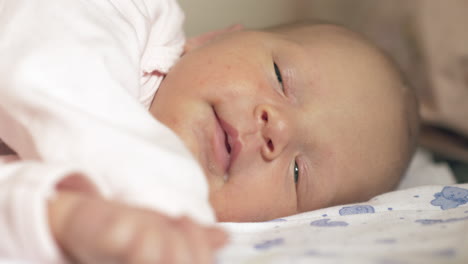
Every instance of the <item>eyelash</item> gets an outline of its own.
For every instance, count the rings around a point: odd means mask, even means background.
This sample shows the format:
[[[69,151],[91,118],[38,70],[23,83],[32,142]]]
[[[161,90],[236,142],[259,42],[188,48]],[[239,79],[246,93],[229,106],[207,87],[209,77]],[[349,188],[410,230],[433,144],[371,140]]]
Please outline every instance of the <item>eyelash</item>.
[[[281,71],[280,71],[278,66],[277,65],[275,61],[274,63],[274,68],[275,74],[279,83],[280,83],[282,91],[283,91],[284,94],[285,92],[285,88],[283,83],[283,79],[281,73]]]
[[[294,176],[294,181],[296,185],[297,183],[298,182],[300,173],[299,172],[299,167],[296,161],[294,163],[294,170],[293,172]]]

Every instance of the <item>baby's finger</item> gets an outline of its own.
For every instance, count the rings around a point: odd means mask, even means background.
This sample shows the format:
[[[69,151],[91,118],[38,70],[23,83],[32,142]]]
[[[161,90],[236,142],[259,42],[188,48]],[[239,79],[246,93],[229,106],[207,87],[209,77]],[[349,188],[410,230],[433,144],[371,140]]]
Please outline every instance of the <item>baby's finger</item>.
[[[191,245],[187,239],[187,234],[180,230],[171,226],[167,241],[167,246],[165,247],[165,251],[166,255],[163,263],[171,263],[178,264],[193,263],[195,264],[200,263],[197,259],[196,255],[193,254],[194,250],[193,245]]]
[[[137,237],[133,242],[133,246],[126,251],[126,254],[123,259],[119,260],[119,262],[132,264],[133,263],[163,263],[164,253],[165,255],[163,246],[166,242],[168,234],[166,229],[160,229],[161,225],[155,226],[148,224],[141,224],[141,229]]]
[[[223,230],[217,227],[207,227],[205,230],[206,237],[207,237],[210,244],[213,249],[218,249],[222,247],[228,242],[229,238],[228,234]]]
[[[189,219],[188,217],[183,217],[175,221],[176,227],[184,237],[187,244],[193,257],[193,263],[205,264],[213,262],[214,250],[211,246],[210,242],[206,235],[205,228]]]
[[[134,242],[131,251],[129,251],[125,263],[135,264],[146,263],[166,263],[171,264],[184,263],[195,263],[192,250],[187,240],[187,234],[185,233],[176,225],[175,220],[157,215],[151,215],[157,217],[148,217],[142,227],[138,237]]]

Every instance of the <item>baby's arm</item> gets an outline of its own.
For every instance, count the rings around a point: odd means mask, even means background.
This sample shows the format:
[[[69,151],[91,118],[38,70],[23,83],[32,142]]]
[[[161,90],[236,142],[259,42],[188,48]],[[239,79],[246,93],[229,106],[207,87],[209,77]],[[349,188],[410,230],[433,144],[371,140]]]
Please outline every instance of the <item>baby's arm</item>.
[[[70,260],[77,263],[212,263],[214,252],[226,242],[226,234],[217,228],[201,226],[186,217],[172,218],[155,211],[129,206],[122,203],[107,200],[95,195],[91,195],[87,193],[68,191],[60,191],[49,203],[49,221],[51,230],[56,241],[61,249]]]

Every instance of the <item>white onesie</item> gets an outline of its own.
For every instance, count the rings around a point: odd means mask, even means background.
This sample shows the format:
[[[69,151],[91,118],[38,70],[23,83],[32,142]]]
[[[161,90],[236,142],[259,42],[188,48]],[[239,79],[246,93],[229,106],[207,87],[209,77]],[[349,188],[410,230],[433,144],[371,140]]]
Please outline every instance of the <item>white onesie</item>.
[[[47,219],[47,199],[54,194],[54,185],[69,173],[75,171],[84,172],[105,197],[158,210],[171,215],[188,215],[202,223],[213,223],[214,215],[208,201],[208,186],[200,167],[179,138],[171,131],[153,118],[147,110],[162,77],[178,59],[183,50],[184,38],[181,28],[183,15],[175,0],[54,0],[42,1],[20,0],[0,0],[0,138],[19,154],[20,160],[0,165],[0,259],[31,260],[35,263],[64,263],[63,259],[50,234]]]

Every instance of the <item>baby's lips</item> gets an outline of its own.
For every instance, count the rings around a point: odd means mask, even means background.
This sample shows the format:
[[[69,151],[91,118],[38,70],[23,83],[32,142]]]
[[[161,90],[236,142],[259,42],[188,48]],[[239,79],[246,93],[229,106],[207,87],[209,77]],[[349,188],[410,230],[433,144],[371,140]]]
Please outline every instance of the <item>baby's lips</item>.
[[[237,129],[227,122],[221,118],[219,118],[220,125],[221,125],[226,134],[228,143],[230,148],[230,157],[229,164],[227,170],[229,171],[230,168],[237,158],[240,153],[242,149],[242,145],[239,140],[238,137],[239,137],[239,133]]]

